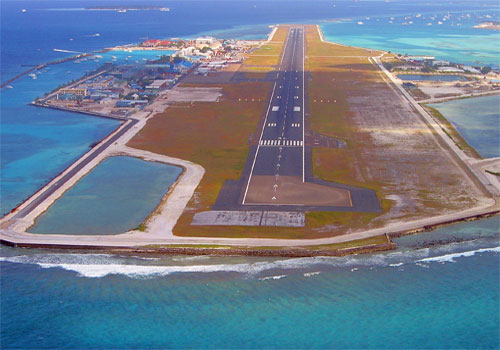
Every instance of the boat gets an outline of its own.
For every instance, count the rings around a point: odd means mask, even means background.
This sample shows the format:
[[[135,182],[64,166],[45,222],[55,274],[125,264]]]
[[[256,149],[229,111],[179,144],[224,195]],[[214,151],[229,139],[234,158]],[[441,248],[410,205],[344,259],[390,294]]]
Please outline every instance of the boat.
[[[125,13],[128,11],[125,9],[120,9],[116,12],[121,13]]]
[[[160,11],[165,12],[167,12],[171,10],[168,8],[161,8]]]
[[[365,24],[361,21],[358,21],[357,23],[358,25],[362,25]]]
[[[27,9],[22,9],[21,12],[23,13],[27,12]]]
[[[14,87],[10,85],[6,85],[5,88],[10,89],[12,89]]]
[[[37,79],[37,77],[35,73],[32,73],[28,75],[33,79]]]

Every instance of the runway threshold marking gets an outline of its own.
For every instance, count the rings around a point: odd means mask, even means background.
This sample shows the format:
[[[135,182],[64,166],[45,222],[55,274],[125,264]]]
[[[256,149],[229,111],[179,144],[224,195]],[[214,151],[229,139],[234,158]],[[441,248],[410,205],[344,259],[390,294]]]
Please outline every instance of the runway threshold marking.
[[[255,154],[243,199],[242,204],[245,204],[246,198],[248,193],[249,187],[259,152],[261,146],[269,146],[273,147],[278,146],[280,154],[279,158],[280,160],[283,147],[292,147],[301,146],[303,151],[302,174],[303,182],[305,182],[305,171],[304,128],[302,128],[302,140],[280,140],[262,140],[263,135],[267,122],[272,101],[276,90],[277,82],[275,82],[273,88],[264,123],[263,124],[260,137]],[[304,106],[304,85],[305,81],[304,77],[305,57],[305,43],[304,28],[302,28],[302,34],[298,29],[296,32],[292,29],[287,37],[277,74],[277,78],[279,78],[279,74],[283,67],[282,68],[283,61],[289,47],[289,40],[295,32],[295,37],[290,65],[293,66],[295,55],[295,49],[297,45],[297,36],[302,35],[303,54],[302,67],[302,106]],[[284,116],[282,137],[284,134],[286,116],[286,112]],[[304,125],[304,108],[302,108],[302,125]],[[274,106],[273,111],[279,111],[279,106]],[[294,111],[300,111],[300,107],[294,107]],[[285,111],[289,102],[287,97]],[[279,171],[280,165],[278,162],[277,167],[277,171]],[[281,99],[281,94],[275,98]],[[291,84],[289,84],[288,89],[291,89]],[[282,78],[286,81],[286,75]],[[282,84],[278,86],[282,89]],[[295,73],[299,73],[297,69]],[[298,80],[297,76],[294,80]],[[276,177],[280,176],[276,173]],[[272,200],[276,200],[275,196]],[[297,85],[296,88],[301,87]],[[296,123],[299,125],[300,128],[300,123]],[[285,68],[285,74],[287,71]]]

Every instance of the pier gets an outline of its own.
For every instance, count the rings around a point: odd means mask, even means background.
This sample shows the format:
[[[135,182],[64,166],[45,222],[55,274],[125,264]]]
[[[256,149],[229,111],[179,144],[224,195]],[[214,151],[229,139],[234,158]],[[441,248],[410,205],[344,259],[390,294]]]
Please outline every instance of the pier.
[[[97,53],[101,53],[109,51],[109,49],[102,50],[96,51],[89,53],[84,53],[77,55],[60,59],[37,65],[9,79],[4,82],[0,83],[0,89],[10,84],[26,75],[44,68],[50,65],[54,65],[66,62],[75,60],[86,57],[95,55]]]

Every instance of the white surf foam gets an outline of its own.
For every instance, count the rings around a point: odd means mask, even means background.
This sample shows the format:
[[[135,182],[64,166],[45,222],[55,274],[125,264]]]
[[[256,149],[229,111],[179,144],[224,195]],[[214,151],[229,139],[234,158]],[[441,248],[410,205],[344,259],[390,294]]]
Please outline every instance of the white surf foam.
[[[398,267],[404,265],[404,263],[402,262],[398,263],[389,264],[390,267]]]
[[[278,275],[274,276],[270,276],[259,278],[260,281],[273,280],[277,280],[287,277],[287,275]]]
[[[463,257],[468,257],[473,256],[478,253],[489,252],[494,252],[499,253],[500,251],[500,245],[499,247],[487,248],[485,248],[469,251],[457,253],[448,254],[440,256],[426,258],[418,260],[417,262],[439,262],[443,263],[448,262],[455,262],[454,258]]]
[[[483,252],[500,252],[500,247],[486,248],[460,253],[447,254],[435,257],[428,257],[430,252],[428,248],[415,251],[400,251],[387,254],[365,255],[342,257],[315,257],[236,263],[210,263],[210,259],[203,256],[204,262],[201,257],[162,258],[158,261],[142,257],[125,257],[117,255],[105,254],[41,254],[23,255],[8,257],[0,257],[0,261],[6,261],[15,263],[34,264],[44,268],[60,268],[77,273],[79,277],[97,278],[112,275],[122,275],[137,278],[142,278],[169,275],[175,273],[199,273],[232,272],[254,276],[264,271],[273,269],[284,270],[307,268],[314,266],[340,267],[349,268],[354,271],[363,266],[369,267],[386,266],[396,267],[409,263],[442,262],[453,262],[455,258],[469,256]],[[304,273],[305,278],[313,276],[319,272]]]
[[[310,277],[315,276],[320,274],[320,272],[318,271],[316,272],[312,272],[304,273],[303,276],[306,277]]]

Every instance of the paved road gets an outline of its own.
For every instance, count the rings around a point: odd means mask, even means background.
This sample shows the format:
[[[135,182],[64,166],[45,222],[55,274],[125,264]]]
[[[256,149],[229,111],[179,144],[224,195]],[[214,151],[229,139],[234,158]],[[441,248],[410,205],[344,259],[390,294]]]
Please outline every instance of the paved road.
[[[82,169],[117,140],[138,122],[136,119],[129,118],[126,125],[106,141],[102,144],[94,148],[91,153],[86,156],[83,160],[68,172],[60,179],[51,185],[41,193],[28,205],[17,213],[13,218],[16,219],[22,219],[56,191],[74,176]]]
[[[252,186],[251,180],[253,176],[264,175],[279,177],[283,175],[301,177],[304,183],[305,179],[304,158],[305,154],[304,147],[304,27],[290,27],[284,50],[278,70],[266,116],[253,161],[243,200],[244,205],[250,185]]]

